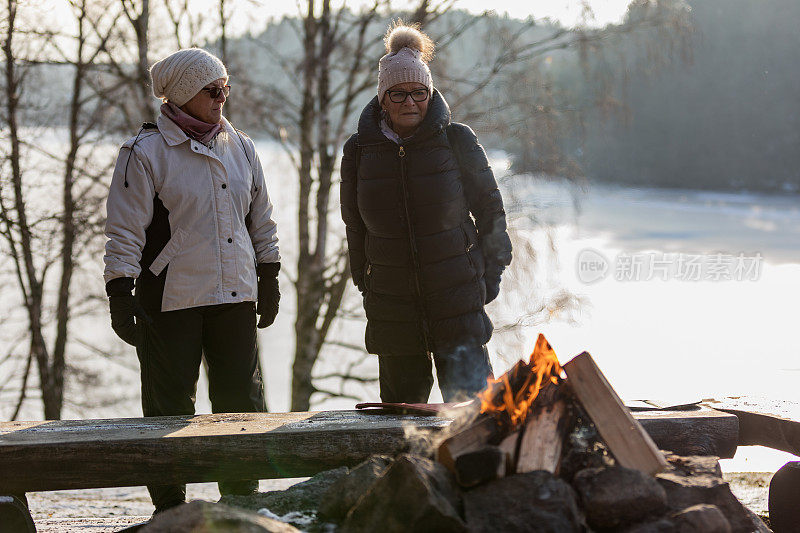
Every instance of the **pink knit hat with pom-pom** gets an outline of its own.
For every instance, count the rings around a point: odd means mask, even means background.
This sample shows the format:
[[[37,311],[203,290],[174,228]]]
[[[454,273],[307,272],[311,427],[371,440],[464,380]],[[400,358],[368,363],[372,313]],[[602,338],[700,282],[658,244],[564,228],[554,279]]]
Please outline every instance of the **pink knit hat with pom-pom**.
[[[391,26],[384,39],[387,53],[379,61],[377,94],[379,102],[381,102],[387,90],[398,84],[408,82],[417,82],[427,87],[430,94],[433,89],[433,85],[431,73],[427,63],[432,58],[434,45],[431,39],[416,27],[403,24],[401,20]]]

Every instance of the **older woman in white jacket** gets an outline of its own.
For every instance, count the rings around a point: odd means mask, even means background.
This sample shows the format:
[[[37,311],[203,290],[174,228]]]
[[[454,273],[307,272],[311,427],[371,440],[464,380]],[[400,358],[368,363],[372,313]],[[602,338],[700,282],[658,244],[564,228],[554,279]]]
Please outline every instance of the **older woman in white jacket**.
[[[195,390],[202,356],[207,360],[211,403],[214,412],[252,412],[264,410],[264,397],[256,350],[256,327],[268,327],[277,315],[279,295],[277,277],[280,266],[276,230],[261,164],[252,141],[222,117],[222,109],[230,90],[226,68],[218,58],[199,48],[178,51],[152,66],[153,93],[164,101],[156,124],[144,124],[141,131],[121,147],[107,200],[105,278],[113,329],[124,341],[135,346],[141,367],[142,404],[145,416],[193,414]],[[148,487],[157,512],[185,501],[185,486]],[[258,487],[255,481],[221,484],[220,491],[227,493],[247,493]]]

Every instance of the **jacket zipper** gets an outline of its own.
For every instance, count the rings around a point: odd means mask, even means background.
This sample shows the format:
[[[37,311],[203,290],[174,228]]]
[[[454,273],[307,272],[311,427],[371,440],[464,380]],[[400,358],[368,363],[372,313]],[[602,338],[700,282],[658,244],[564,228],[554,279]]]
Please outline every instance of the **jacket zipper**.
[[[399,155],[401,175],[401,182],[403,190],[403,199],[405,215],[409,236],[413,267],[413,275],[422,321],[422,330],[425,348],[427,353],[432,353],[428,320],[424,296],[421,286],[420,278],[421,268],[419,260],[417,246],[409,209],[409,193],[408,189],[405,162],[405,152],[404,147],[400,144],[398,155]]]
[[[478,277],[477,272],[477,268],[471,255],[471,251],[474,245],[470,241],[469,236],[462,223],[460,227],[465,242],[465,246],[464,246],[467,258],[470,265],[474,272],[474,278],[477,279]]]

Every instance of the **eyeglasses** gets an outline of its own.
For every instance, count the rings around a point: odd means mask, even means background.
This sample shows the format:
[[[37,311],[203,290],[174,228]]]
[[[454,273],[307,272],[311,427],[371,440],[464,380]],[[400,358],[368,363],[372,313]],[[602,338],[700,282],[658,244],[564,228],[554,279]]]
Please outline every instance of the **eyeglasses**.
[[[212,99],[217,99],[221,93],[227,98],[229,96],[231,87],[230,85],[226,85],[222,87],[205,87],[200,90],[206,91]]]
[[[405,102],[409,94],[414,102],[420,102],[425,101],[428,97],[428,89],[416,89],[412,91],[392,90],[388,90],[387,93],[391,102],[396,103],[401,103]]]

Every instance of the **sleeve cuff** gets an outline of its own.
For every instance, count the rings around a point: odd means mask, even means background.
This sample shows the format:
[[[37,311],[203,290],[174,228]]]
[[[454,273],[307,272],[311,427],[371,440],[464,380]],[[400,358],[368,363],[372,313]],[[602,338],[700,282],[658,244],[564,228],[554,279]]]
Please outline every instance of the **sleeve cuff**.
[[[130,296],[134,287],[134,279],[129,277],[121,277],[110,280],[106,284],[106,292],[107,296]]]
[[[263,277],[272,278],[276,278],[280,270],[280,262],[273,263],[261,263],[257,265],[257,274],[259,278]]]

